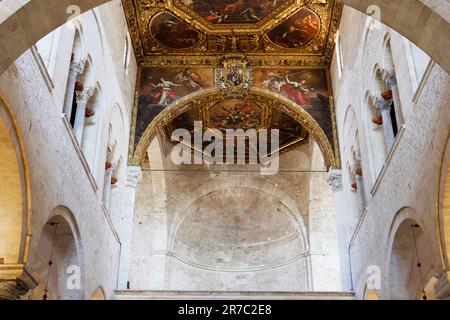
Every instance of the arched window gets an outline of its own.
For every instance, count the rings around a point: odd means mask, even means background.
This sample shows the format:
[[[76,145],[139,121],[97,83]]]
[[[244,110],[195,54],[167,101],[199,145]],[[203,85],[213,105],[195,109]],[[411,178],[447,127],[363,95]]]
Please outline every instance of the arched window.
[[[370,150],[372,162],[372,172],[375,178],[379,175],[385,163],[387,157],[388,151],[386,143],[385,135],[384,130],[384,121],[381,112],[377,106],[377,102],[376,98],[371,95],[370,92],[367,92],[366,97],[366,119],[368,136],[369,140]]]
[[[347,143],[343,151],[343,159],[346,163],[345,170],[346,181],[344,181],[348,186],[351,191],[349,195],[349,202],[356,222],[366,205],[366,199],[361,156],[360,148],[359,135],[356,118],[355,111],[352,106],[348,107],[344,124],[344,138]]]
[[[397,136],[400,126],[404,124],[403,112],[402,111],[399,91],[398,89],[397,80],[390,39],[388,34],[385,39],[384,52],[384,70],[385,74],[386,90],[392,91],[387,93],[388,100],[391,100],[391,106],[390,113],[393,131],[394,131],[394,138]],[[383,98],[387,98],[384,95]]]
[[[70,58],[70,68],[68,76],[66,91],[65,99],[64,101],[63,112],[66,116],[68,120],[71,120],[72,110],[74,102],[76,98],[75,88],[78,77],[83,70],[84,66],[83,55],[84,55],[80,29],[76,29],[75,31],[72,50]]]
[[[103,190],[103,195],[102,200],[103,204],[109,213],[110,209],[111,193],[111,187],[118,182],[118,179],[114,177],[115,170],[117,166],[117,153],[116,151],[118,147],[116,140],[113,140],[113,128],[110,123],[108,131],[107,148],[105,164],[105,170]]]

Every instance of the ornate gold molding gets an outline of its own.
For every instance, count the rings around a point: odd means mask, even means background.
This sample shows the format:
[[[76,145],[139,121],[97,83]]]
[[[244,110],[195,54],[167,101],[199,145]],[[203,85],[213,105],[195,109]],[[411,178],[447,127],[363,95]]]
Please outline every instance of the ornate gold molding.
[[[326,67],[331,63],[335,45],[335,35],[337,31],[343,6],[334,0],[330,0],[325,3],[308,0],[299,0],[291,1],[285,6],[276,10],[269,16],[254,24],[212,24],[185,7],[178,5],[176,0],[163,1],[159,0],[122,0],[136,56],[139,64],[150,66],[178,65],[189,66],[216,66],[224,54],[245,54],[252,66],[305,67]],[[269,31],[301,9],[303,6],[317,13],[321,21],[321,27],[318,34],[311,42],[295,49],[282,47],[272,42],[267,35]],[[188,49],[176,49],[170,48],[154,40],[149,29],[150,21],[161,12],[168,12],[190,25],[202,35],[198,43]],[[236,41],[240,44],[235,46]]]
[[[323,154],[326,166],[338,168],[340,163],[336,159],[333,148],[324,131],[314,118],[304,109],[297,105],[292,101],[284,97],[275,94],[266,90],[253,88],[248,92],[247,99],[258,104],[263,104],[272,109],[278,110],[288,115],[302,125],[315,140],[318,144]],[[184,97],[168,107],[155,118],[146,129],[133,154],[130,154],[130,165],[139,165],[145,157],[145,154],[152,141],[159,131],[163,131],[165,127],[171,123],[173,119],[193,108],[197,108],[200,106],[209,105],[213,102],[224,101],[223,93],[217,88],[209,89],[194,93]]]

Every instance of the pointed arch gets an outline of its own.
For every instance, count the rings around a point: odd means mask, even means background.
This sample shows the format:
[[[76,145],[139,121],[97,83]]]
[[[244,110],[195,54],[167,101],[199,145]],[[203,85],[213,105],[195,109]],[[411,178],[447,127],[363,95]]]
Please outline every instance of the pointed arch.
[[[26,264],[28,258],[29,240],[31,236],[31,216],[32,212],[31,203],[31,188],[28,158],[24,141],[16,119],[6,99],[0,93],[0,137],[0,149],[2,153],[0,164],[0,170],[1,180],[6,184],[6,188],[0,192],[0,201],[1,203],[2,194],[8,190],[13,190],[14,194],[5,193],[7,206],[0,205],[0,227],[2,230],[2,239],[0,244],[0,248],[7,250],[2,250],[0,258],[4,258],[4,264]],[[7,168],[1,168],[4,164]],[[2,242],[6,247],[1,246]],[[3,172],[7,176],[2,176]],[[2,209],[6,209],[4,213]],[[2,218],[6,219],[4,222]]]

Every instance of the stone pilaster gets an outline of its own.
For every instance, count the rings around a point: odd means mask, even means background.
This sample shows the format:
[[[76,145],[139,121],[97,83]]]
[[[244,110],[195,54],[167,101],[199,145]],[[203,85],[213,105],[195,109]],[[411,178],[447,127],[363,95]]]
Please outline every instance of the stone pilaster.
[[[133,235],[133,225],[135,205],[136,195],[136,189],[142,178],[141,166],[130,166],[128,168],[126,189],[124,195],[121,213],[121,225],[118,230],[121,241],[121,252],[119,270],[119,289],[126,289],[129,277],[129,273],[131,256],[131,247]]]
[[[333,194],[336,216],[336,221],[340,262],[342,278],[342,289],[345,291],[352,291],[352,284],[350,268],[349,245],[351,235],[349,232],[349,211],[346,205],[346,196],[343,187],[342,170],[330,169],[328,176],[328,181],[333,190]]]

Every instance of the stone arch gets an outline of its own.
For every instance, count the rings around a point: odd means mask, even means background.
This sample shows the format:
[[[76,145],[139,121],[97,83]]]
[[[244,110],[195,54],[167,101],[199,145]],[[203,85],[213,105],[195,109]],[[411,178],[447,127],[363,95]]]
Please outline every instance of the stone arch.
[[[437,227],[440,247],[440,251],[443,269],[448,272],[450,271],[450,128],[443,148],[439,170],[439,182],[437,196]]]
[[[6,101],[0,95],[0,149],[1,153],[0,162],[0,179],[4,185],[0,192],[0,227],[2,236],[0,242],[0,259],[4,259],[2,264],[9,265],[26,264],[28,257],[28,251],[29,239],[31,232],[30,220],[31,216],[31,192],[28,161],[25,145],[22,138],[18,124],[11,110]]]
[[[254,88],[249,91],[247,99],[255,101],[263,101],[266,103],[271,103],[275,109],[288,114],[296,120],[308,131],[318,144],[323,154],[326,165],[339,168],[340,164],[332,146],[325,133],[314,118],[304,109],[295,104],[295,102],[265,90]],[[188,95],[174,103],[162,111],[150,124],[145,131],[135,150],[131,165],[140,165],[151,142],[154,138],[159,130],[175,118],[190,109],[194,107],[194,102],[203,99],[208,99],[208,101],[219,101],[224,99],[222,92],[216,88],[204,90]]]
[[[269,270],[276,270],[291,266],[301,266],[302,277],[301,282],[303,286],[300,290],[305,291],[311,290],[312,284],[312,274],[311,259],[309,255],[310,245],[308,239],[308,232],[302,214],[292,199],[275,186],[264,185],[256,188],[250,179],[243,179],[239,181],[231,182],[224,186],[218,186],[214,183],[210,183],[195,190],[194,196],[180,204],[172,220],[173,227],[169,231],[168,248],[171,257],[187,267],[210,272],[240,273],[245,272],[265,272]],[[235,195],[236,189],[240,192],[247,192],[260,199],[276,199],[275,203],[283,209],[277,210],[278,221],[271,221],[276,225],[282,220],[290,223],[298,236],[291,241],[298,242],[298,251],[291,247],[291,255],[284,256],[274,262],[273,257],[267,257],[266,265],[262,266],[257,264],[237,265],[233,261],[229,261],[225,264],[215,264],[213,260],[205,260],[197,256],[190,256],[184,248],[189,248],[190,241],[186,245],[186,235],[191,236],[195,233],[186,234],[186,230],[191,230],[189,225],[198,219],[199,212],[197,206],[204,207],[210,198],[213,203],[218,203],[213,199],[220,199],[227,203],[227,209],[231,203],[223,197],[228,191]],[[219,208],[214,214],[223,217],[224,222],[244,224],[244,230],[248,230],[248,224],[234,216],[238,220],[230,219],[228,212],[221,212]],[[203,229],[202,236],[219,234],[221,232],[208,232],[204,230],[214,227],[212,223],[196,227]],[[227,246],[224,242],[222,249],[216,258],[224,258],[230,251],[226,250]],[[239,238],[239,242],[244,247],[251,244],[245,242],[248,234],[244,232]],[[235,245],[231,253],[239,255],[239,245]],[[259,249],[266,248],[271,243],[267,240],[267,244],[260,243]],[[217,241],[207,240],[208,246],[217,245]],[[259,257],[265,257],[264,250],[261,250]],[[195,238],[191,238],[191,244],[196,242]],[[261,214],[261,210],[251,210]],[[262,238],[264,232],[260,230]],[[186,223],[189,227],[183,227]],[[296,281],[301,279],[294,279],[291,281]],[[250,221],[255,220],[249,217]],[[225,225],[220,221],[221,226]],[[276,245],[277,240],[273,239]],[[208,214],[213,213],[208,210]],[[288,242],[292,246],[293,242]],[[290,250],[281,250],[285,252]]]
[[[367,283],[364,288],[363,296],[363,300],[380,300],[380,298],[377,290],[375,289],[370,289]]]
[[[449,33],[450,35],[450,18],[448,12],[441,10],[436,6],[432,6],[423,0],[404,0],[393,3],[382,0],[339,0],[340,2],[364,13],[375,17],[413,42],[446,70],[450,72],[450,60],[446,54],[450,45]],[[43,2],[39,0],[31,0],[23,6],[16,8],[0,25],[0,37],[4,42],[4,48],[8,48],[1,57],[0,64],[0,74],[4,72],[22,53],[51,31],[67,22],[73,12],[68,12],[68,8],[78,7],[80,14],[110,1],[108,0],[50,0]],[[380,16],[373,15],[375,7]],[[48,15],[50,7],[52,14]]]
[[[408,207],[403,207],[395,216],[391,225],[388,238],[384,281],[382,285],[384,294],[386,298],[397,300],[405,300],[418,299],[422,298],[425,287],[434,274],[434,261],[428,234],[422,226],[416,219],[417,215],[413,209]],[[419,261],[421,265],[420,271],[418,265]]]
[[[102,286],[98,286],[94,292],[91,297],[91,300],[107,300],[104,288]]]
[[[60,300],[80,300],[84,298],[83,285],[83,273],[84,269],[83,250],[79,229],[75,217],[68,207],[58,206],[52,212],[40,235],[36,250],[36,259],[39,261],[33,265],[41,268],[34,270],[39,274],[40,282],[44,284],[39,286],[39,294],[46,295],[45,288],[50,292],[49,299]]]

